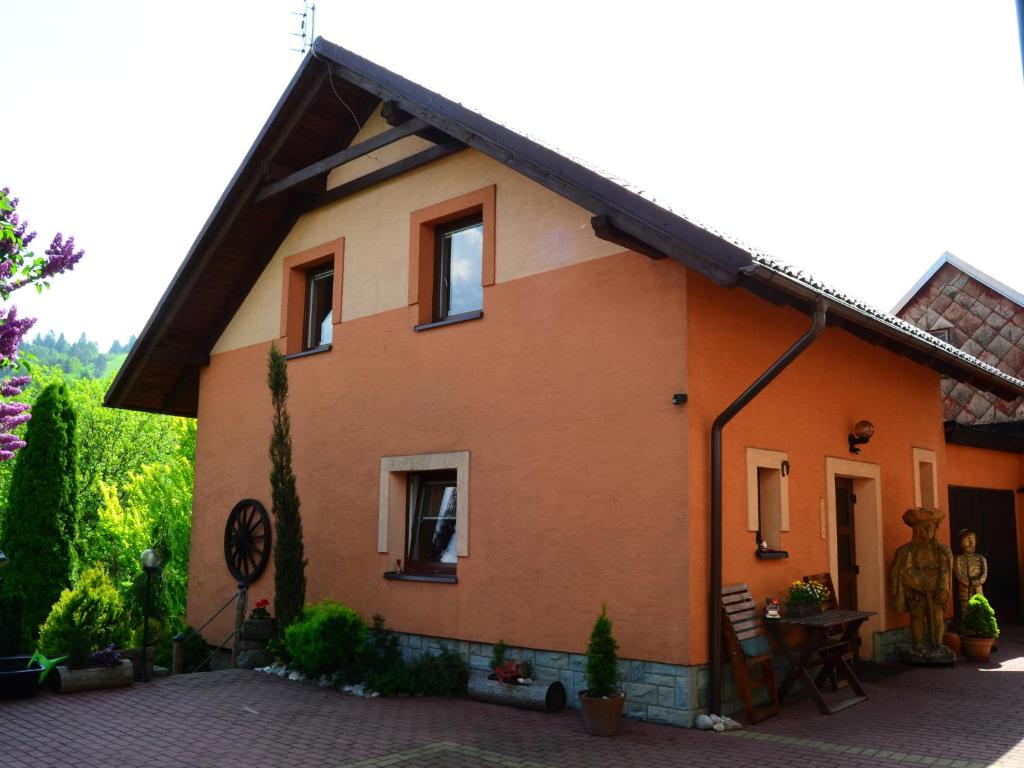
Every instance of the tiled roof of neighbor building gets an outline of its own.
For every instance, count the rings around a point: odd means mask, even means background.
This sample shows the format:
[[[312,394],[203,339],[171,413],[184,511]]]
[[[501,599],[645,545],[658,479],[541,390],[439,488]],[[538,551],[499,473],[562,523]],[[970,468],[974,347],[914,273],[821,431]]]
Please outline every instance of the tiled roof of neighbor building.
[[[923,331],[944,334],[953,346],[1011,376],[1020,377],[1024,372],[1024,296],[947,252],[926,274],[925,279],[918,281],[914,291],[898,304],[901,317]],[[961,381],[944,377],[942,384],[944,418],[964,424],[990,424],[1024,419],[1024,398],[1002,400]]]
[[[661,197],[587,166],[325,40],[317,39],[225,190],[108,391],[106,405],[191,416],[197,413],[199,368],[209,363],[209,352],[290,229],[303,214],[336,199],[340,188],[325,189],[330,160],[355,139],[358,124],[384,105],[419,123],[419,134],[435,146],[353,182],[366,188],[374,181],[422,165],[468,147],[485,154],[591,212],[596,235],[654,258],[668,257],[724,286],[739,285],[778,304],[789,304],[808,314],[820,298],[828,305],[828,323],[959,380],[1009,399],[1024,394],[1024,382],[933,338],[906,323],[854,299],[735,240],[675,213]]]

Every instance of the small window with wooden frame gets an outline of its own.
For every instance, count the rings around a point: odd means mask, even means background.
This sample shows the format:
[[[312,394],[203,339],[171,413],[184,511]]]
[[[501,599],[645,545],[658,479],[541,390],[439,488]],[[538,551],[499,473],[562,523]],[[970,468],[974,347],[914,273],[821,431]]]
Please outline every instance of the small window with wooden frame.
[[[344,255],[344,238],[340,238],[285,258],[282,290],[281,345],[286,356],[298,356],[330,350],[335,328],[341,321],[341,305]]]
[[[483,287],[495,284],[495,209],[496,187],[492,186],[413,212],[410,225],[409,306],[418,305],[416,331],[483,317]]]
[[[929,449],[914,447],[912,451],[912,459],[915,499],[915,506],[920,507],[933,508],[937,507],[938,496],[937,491],[937,473],[936,468],[937,464],[935,452]]]
[[[758,553],[782,553],[782,533],[789,531],[789,465],[788,454],[778,451],[747,447],[746,452],[747,480],[747,530],[754,532]]]

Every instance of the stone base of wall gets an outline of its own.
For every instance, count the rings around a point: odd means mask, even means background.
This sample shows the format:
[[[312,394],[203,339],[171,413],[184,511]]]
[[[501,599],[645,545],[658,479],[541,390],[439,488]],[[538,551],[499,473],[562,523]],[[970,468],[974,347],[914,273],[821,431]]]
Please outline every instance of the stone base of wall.
[[[881,632],[873,632],[873,660],[878,661],[892,661],[898,659],[898,646],[911,644],[910,626],[905,626]]]
[[[698,715],[705,712],[709,681],[708,666],[675,665],[643,660],[619,659],[623,690],[627,694],[625,713],[632,718],[690,728]],[[533,665],[535,679],[547,682],[560,681],[565,686],[568,706],[579,709],[578,695],[586,686],[584,674],[586,657],[581,654],[509,646],[508,658],[527,660]],[[494,645],[435,637],[399,633],[402,655],[407,661],[426,653],[438,653],[443,645],[457,652],[471,669],[488,670]],[[731,678],[728,687],[731,695]]]

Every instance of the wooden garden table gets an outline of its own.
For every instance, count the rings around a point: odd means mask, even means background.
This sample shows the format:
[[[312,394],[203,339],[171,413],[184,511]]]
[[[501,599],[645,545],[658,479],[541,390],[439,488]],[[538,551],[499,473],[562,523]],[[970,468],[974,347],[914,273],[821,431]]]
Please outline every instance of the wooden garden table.
[[[876,612],[838,609],[832,609],[804,617],[786,617],[764,621],[766,626],[776,640],[781,651],[790,665],[790,670],[777,690],[780,704],[798,679],[804,681],[821,714],[832,714],[867,700],[867,696],[850,663],[859,627]],[[828,704],[820,688],[826,679],[837,676],[846,680],[853,695],[833,705]],[[807,638],[799,647],[789,645],[782,636],[782,625],[799,626],[807,629]],[[809,670],[820,665],[821,669],[815,679]],[[841,635],[836,631],[841,628]]]

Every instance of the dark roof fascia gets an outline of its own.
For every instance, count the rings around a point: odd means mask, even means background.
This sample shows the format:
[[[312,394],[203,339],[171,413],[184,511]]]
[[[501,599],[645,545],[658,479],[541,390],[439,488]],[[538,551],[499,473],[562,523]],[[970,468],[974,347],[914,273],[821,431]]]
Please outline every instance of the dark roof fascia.
[[[954,421],[944,421],[945,439],[947,443],[1011,453],[1024,453],[1024,422],[1012,422],[1004,424],[972,425],[961,424]]]
[[[322,38],[318,38],[313,45],[314,55],[335,62],[335,74],[387,101],[394,101],[403,110],[579,205],[597,216],[609,216],[618,228],[722,285],[734,285],[740,269],[751,264],[750,254],[738,246],[690,222],[574,161],[464,107]]]
[[[897,303],[891,311],[892,315],[898,315],[918,294],[944,265],[948,264],[985,286],[1013,302],[1024,309],[1024,295],[984,272],[947,251],[922,275],[914,285]]]
[[[312,51],[306,55],[206,220],[188,252],[160,299],[106,393],[103,405],[109,407],[119,407],[125,396],[127,390],[137,377],[143,365],[152,353],[158,340],[157,335],[186,297],[195,280],[199,278],[199,263],[213,254],[204,254],[204,246],[225,210],[229,199],[252,162],[275,122],[280,118],[297,85],[307,73],[315,57]]]
[[[756,264],[745,271],[738,284],[776,305],[791,304],[808,315],[819,298],[826,300],[829,325],[841,327],[873,344],[882,346],[939,372],[1007,400],[1024,396],[1024,383],[960,352],[947,350],[942,343],[922,331],[919,336],[895,323],[904,323],[894,316],[887,321],[873,313],[846,301],[805,281],[760,264]]]

